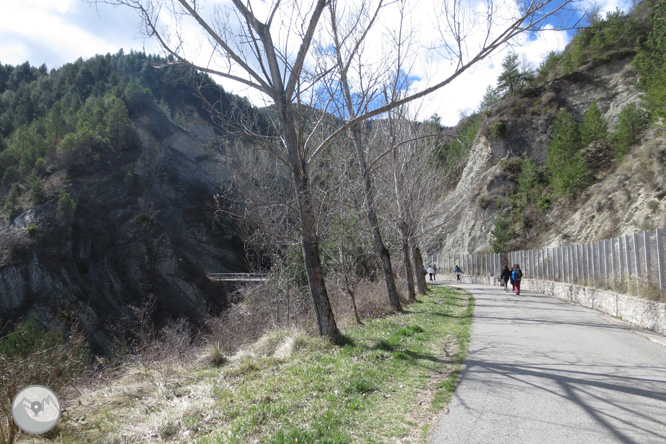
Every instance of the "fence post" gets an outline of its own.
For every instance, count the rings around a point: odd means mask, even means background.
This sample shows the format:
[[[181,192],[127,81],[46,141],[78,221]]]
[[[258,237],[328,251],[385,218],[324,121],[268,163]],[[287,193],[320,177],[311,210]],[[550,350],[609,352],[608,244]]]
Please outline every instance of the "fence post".
[[[649,240],[649,236],[648,231],[644,231],[643,236],[645,255],[644,254],[645,260],[645,266],[646,284],[650,284],[651,273],[650,272],[650,253],[648,241]]]
[[[558,247],[557,262],[557,266],[560,270],[559,272],[560,282],[564,282],[566,280],[567,276],[566,270],[564,268],[564,247],[560,247],[559,249]]]
[[[635,269],[637,281],[637,291],[638,289],[638,284],[640,279],[641,273],[640,275],[639,255],[637,238],[637,234],[635,232],[632,236],[632,237],[634,252]]]
[[[576,246],[576,257],[577,255],[578,259],[576,262],[576,267],[578,270],[578,285],[582,284],[585,278],[582,273],[586,270],[583,269],[583,261],[585,257],[583,253],[583,246],[584,245],[580,244]]]
[[[559,247],[558,250],[558,268],[560,269],[559,278],[561,282],[565,282],[566,280],[567,275],[565,265],[565,248],[567,247]]]
[[[589,279],[588,276],[589,269],[587,266],[587,245],[585,244],[581,244],[581,261],[582,265],[581,270],[581,275],[582,279],[581,284],[585,285]]]
[[[625,267],[624,262],[624,250],[622,247],[622,237],[617,237],[617,258],[618,282],[622,282],[622,278],[624,275],[624,271]]]
[[[590,280],[594,279],[590,265],[591,262],[590,257],[590,251],[592,246],[589,241],[582,247],[585,248],[585,286],[588,287],[590,286]]]
[[[593,283],[593,287],[597,288],[597,266],[599,262],[598,259],[598,243],[591,243],[592,257],[592,267]]]
[[[578,276],[578,263],[576,260],[576,247],[570,245],[569,250],[569,261],[572,263],[568,266],[571,271],[571,283],[575,285],[578,281],[577,282]]]
[[[609,276],[608,269],[608,261],[607,252],[608,254],[607,245],[607,240],[603,240],[603,259],[604,275],[606,287],[608,287],[608,274]]]
[[[629,246],[628,235],[625,235],[624,238],[625,261],[626,270],[627,284],[627,288],[629,287],[631,272],[630,255],[629,250]]]
[[[662,258],[661,235],[661,231],[658,227],[655,231],[656,241],[657,258],[658,274],[660,292],[660,296],[662,296],[662,301],[663,299],[662,293],[664,289],[662,264],[663,266]]]
[[[563,247],[564,269],[565,276],[564,278],[564,282],[570,283],[571,278],[571,274],[570,265],[571,267],[570,249],[567,245]]]
[[[615,243],[615,239],[610,239],[611,247],[611,272],[612,284],[612,288],[615,292],[616,288],[616,276]]]
[[[581,262],[581,284],[585,284],[588,279],[587,274],[588,270],[587,263],[587,249],[586,244],[581,244],[580,256]]]

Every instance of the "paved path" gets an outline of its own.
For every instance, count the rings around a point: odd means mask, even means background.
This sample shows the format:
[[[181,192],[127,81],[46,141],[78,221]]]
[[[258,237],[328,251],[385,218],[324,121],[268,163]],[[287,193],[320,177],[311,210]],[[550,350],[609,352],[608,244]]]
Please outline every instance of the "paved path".
[[[490,287],[471,284],[456,284],[475,296],[476,305],[469,351],[464,364],[460,383],[449,406],[449,412],[441,416],[433,432],[431,444],[520,444],[637,443],[666,443],[666,337],[636,332],[609,317],[588,309],[572,305],[552,297],[526,292],[518,296],[504,292],[502,287]]]

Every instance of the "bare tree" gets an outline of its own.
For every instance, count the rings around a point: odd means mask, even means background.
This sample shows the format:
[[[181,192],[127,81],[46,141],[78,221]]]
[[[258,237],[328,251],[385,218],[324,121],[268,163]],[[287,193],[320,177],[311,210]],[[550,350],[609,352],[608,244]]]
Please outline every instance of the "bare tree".
[[[372,14],[361,5],[356,16],[360,21],[366,19],[361,27],[358,22],[348,22],[346,29],[341,29],[340,13],[335,2],[329,4],[331,24],[331,30],[338,76],[329,91],[333,100],[339,94],[343,99],[339,114],[341,118],[362,114],[376,98],[372,92],[387,86],[382,84],[384,69],[370,68],[361,63],[353,64],[355,59],[362,56],[364,41],[368,37],[368,32],[375,24],[383,5],[381,0]],[[364,132],[360,122],[350,126],[349,131],[356,153],[358,165],[363,182],[366,215],[371,227],[375,250],[381,261],[386,284],[389,302],[392,310],[403,311],[395,283],[389,250],[386,246],[382,237],[376,206],[371,171],[367,164]],[[359,80],[356,90],[352,90],[349,71],[354,67]],[[399,52],[403,49],[403,42],[397,42],[396,48]],[[400,64],[403,57],[397,56],[397,60]],[[401,19],[404,9],[400,7]],[[393,89],[397,89],[394,82]],[[391,71],[396,68],[391,66]],[[395,82],[399,82],[397,76]]]
[[[423,266],[418,247],[420,234],[428,223],[432,214],[437,211],[436,197],[447,178],[433,160],[433,147],[441,137],[439,126],[435,127],[429,124],[420,124],[414,119],[408,119],[404,114],[405,108],[398,108],[388,113],[387,119],[375,129],[375,137],[371,144],[380,150],[373,168],[381,178],[378,183],[385,184],[378,188],[383,213],[395,228],[398,234],[406,276],[409,300],[415,300],[417,287],[419,294],[425,294],[427,289],[423,272]]]
[[[369,144],[376,149],[376,159],[371,166],[377,178],[378,209],[394,228],[398,235],[406,274],[409,298],[413,299],[417,290],[419,294],[426,294],[427,289],[420,247],[426,244],[433,236],[427,229],[433,227],[433,219],[441,216],[438,198],[455,185],[469,156],[473,154],[471,147],[465,146],[462,154],[449,149],[452,143],[462,144],[455,129],[443,129],[436,117],[423,122],[409,113],[406,107],[399,107],[386,114],[387,118],[375,123],[373,130],[373,138]],[[461,196],[457,204],[461,212],[466,202],[466,196]]]
[[[447,85],[479,61],[521,33],[537,30],[553,15],[561,11],[574,0],[528,0],[517,9],[506,7],[514,2],[486,0],[486,8],[480,17],[466,0],[447,0],[442,15],[442,40],[433,49],[455,61],[455,70],[445,74],[429,85],[405,95],[392,96],[389,102],[358,107],[336,125],[329,128],[327,137],[314,143],[307,132],[303,117],[316,106],[325,112],[334,100],[322,96],[320,91],[340,80],[340,71],[325,68],[315,62],[314,51],[315,36],[323,35],[329,21],[323,19],[328,5],[337,6],[337,0],[317,0],[313,2],[252,1],[235,0],[219,3],[207,3],[200,0],[88,0],[131,7],[141,16],[148,36],[155,38],[174,62],[187,64],[201,71],[227,79],[261,94],[274,108],[277,138],[255,138],[263,147],[287,167],[290,173],[304,260],[320,333],[337,339],[340,335],[328,298],[321,261],[316,219],[312,203],[311,174],[319,165],[318,160],[334,141],[366,120],[425,96]],[[330,22],[336,25],[356,22],[370,32],[379,21],[371,17],[384,18],[383,23],[388,25],[392,12],[382,0],[368,1],[333,16]],[[471,29],[479,29],[479,24],[485,24],[485,34],[478,45],[466,40]],[[499,30],[495,26],[496,17],[504,10],[514,11],[512,20],[506,20]],[[360,56],[353,61],[359,66],[365,66],[368,53],[354,52]],[[392,51],[386,55],[399,58],[408,56],[403,51]],[[405,64],[392,62],[393,69],[403,68]],[[194,42],[200,43],[198,50],[191,47]]]

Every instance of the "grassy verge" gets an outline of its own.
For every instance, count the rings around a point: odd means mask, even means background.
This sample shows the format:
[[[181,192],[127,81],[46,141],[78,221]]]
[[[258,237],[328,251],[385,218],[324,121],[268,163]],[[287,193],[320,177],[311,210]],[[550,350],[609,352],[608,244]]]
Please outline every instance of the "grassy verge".
[[[448,401],[455,387],[466,350],[474,302],[467,294],[455,289],[435,288],[428,296],[409,306],[405,313],[374,320],[346,329],[350,344],[337,346],[299,331],[281,330],[267,335],[251,347],[233,357],[223,367],[213,367],[209,364],[179,363],[128,368],[121,378],[96,390],[83,391],[81,396],[71,401],[61,422],[48,437],[57,443],[82,442],[115,443],[151,442],[240,443],[340,443],[425,442],[431,424]]]

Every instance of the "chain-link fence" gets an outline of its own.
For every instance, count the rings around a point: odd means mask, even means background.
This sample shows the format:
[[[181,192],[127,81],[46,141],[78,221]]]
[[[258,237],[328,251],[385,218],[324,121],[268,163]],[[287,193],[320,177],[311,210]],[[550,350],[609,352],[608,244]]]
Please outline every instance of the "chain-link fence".
[[[436,264],[440,272],[451,273],[457,264],[466,274],[488,276],[499,275],[504,265],[519,264],[526,278],[557,281],[615,291],[621,293],[637,295],[648,299],[664,301],[666,297],[666,282],[664,241],[666,241],[664,229],[656,229],[590,243],[536,250],[519,251],[506,254],[459,254],[430,256],[430,262]]]

